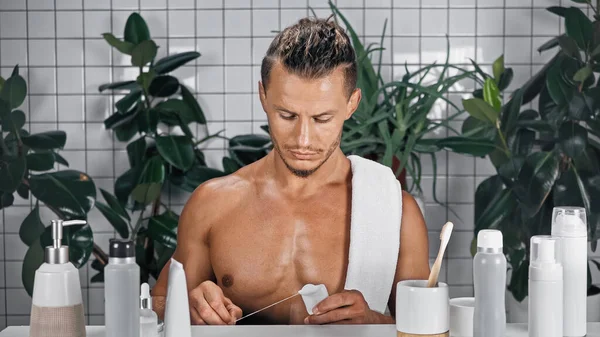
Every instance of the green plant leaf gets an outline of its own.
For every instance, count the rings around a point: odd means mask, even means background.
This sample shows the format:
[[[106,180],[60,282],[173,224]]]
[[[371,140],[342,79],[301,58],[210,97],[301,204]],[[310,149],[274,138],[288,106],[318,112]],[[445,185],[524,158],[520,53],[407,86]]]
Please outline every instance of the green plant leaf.
[[[564,206],[573,206],[584,207],[584,203],[578,185],[578,180],[572,168],[570,168],[562,173],[559,179],[557,179],[553,187],[553,191],[552,195],[554,204]],[[586,196],[585,197],[589,199],[589,195],[585,192]]]
[[[502,55],[499,57],[494,61],[492,66],[494,79],[498,82],[502,73],[503,73],[505,69],[504,66],[504,55]]]
[[[14,197],[13,193],[9,192],[0,192],[0,209],[12,206],[14,202]]]
[[[102,35],[108,44],[115,48],[122,53],[127,55],[131,55],[131,53],[135,45],[133,43],[126,41],[121,40],[115,37],[113,34],[109,33],[103,33]]]
[[[93,233],[89,224],[84,225],[74,225],[63,227],[63,232],[62,245],[69,245],[69,260],[76,268],[80,268],[86,264],[92,252],[93,246]],[[47,226],[40,239],[42,246],[53,245],[52,236],[52,226]]]
[[[192,117],[192,120],[200,124],[206,124],[206,119],[203,111],[199,105],[193,94],[190,92],[188,88],[181,84],[180,86],[181,90],[182,100],[189,106],[190,110],[190,117]]]
[[[459,153],[482,157],[488,154],[495,149],[495,145],[494,141],[486,138],[482,138],[466,137],[457,136],[455,137],[449,137],[441,139],[437,142],[437,146],[448,148],[454,152]]]
[[[560,144],[562,151],[568,156],[572,158],[579,156],[582,153],[586,151],[588,134],[586,129],[580,125],[576,123],[567,121],[562,124],[559,130],[559,134]]]
[[[154,70],[159,74],[163,74],[168,73],[193,60],[201,56],[201,54],[195,51],[190,52],[186,52],[167,56],[157,61],[154,66]]]
[[[186,124],[194,120],[193,113],[190,108],[190,106],[180,99],[170,98],[156,105],[155,108],[160,112],[159,117],[160,121],[161,121],[168,125],[179,125],[179,119],[177,115],[181,116],[182,119]]]
[[[5,79],[1,76],[0,77],[0,93],[5,83]]]
[[[119,112],[125,115],[129,113],[132,108],[141,97],[142,93],[140,89],[135,89],[120,99],[115,103],[115,106]],[[134,112],[136,111],[131,111]]]
[[[559,37],[565,35],[562,35],[555,37],[552,38],[541,45],[537,50],[539,53],[552,49],[559,45]]]
[[[126,113],[116,112],[104,120],[104,125],[105,129],[114,129],[131,123],[132,120],[136,118],[139,113],[140,109],[135,108]]]
[[[130,221],[131,219],[129,215],[125,209],[124,209],[120,203],[117,198],[107,191],[101,188],[99,188],[100,191],[105,201],[107,202],[108,206],[120,216]]]
[[[532,151],[536,135],[534,131],[529,130],[525,129],[521,129],[510,135],[507,140],[509,148],[513,154],[522,155],[528,155]]]
[[[552,6],[547,8],[548,11],[562,17],[565,17],[566,15],[567,8],[566,7],[558,6]]]
[[[477,119],[491,123],[493,125],[495,125],[499,115],[499,111],[495,111],[493,107],[483,100],[476,98],[468,99],[462,101],[465,109],[470,115]]]
[[[104,84],[102,85],[98,88],[99,92],[102,92],[109,89],[113,90],[117,89],[122,90],[132,90],[139,89],[139,85],[134,81],[121,81],[123,82],[119,82]]]
[[[513,94],[513,96],[505,106],[501,118],[501,130],[506,133],[510,133],[515,127],[520,113],[523,100],[523,96],[524,92],[522,88],[518,88]]]
[[[546,63],[542,69],[541,69],[533,76],[521,87],[524,91],[523,96],[523,104],[527,104],[540,94],[540,93],[545,87],[546,82],[547,74],[550,68],[556,64],[559,58],[557,53],[551,60]]]
[[[30,246],[36,242],[44,231],[45,227],[41,220],[39,210],[39,205],[37,202],[35,206],[32,210],[23,221],[20,227],[19,231],[19,235],[22,242],[29,246]]]
[[[52,153],[54,157],[55,162],[63,165],[67,167],[69,167],[69,164],[67,160],[59,154],[56,152],[52,151]]]
[[[584,171],[591,172],[595,174],[600,173],[600,159],[596,153],[591,146],[588,146],[586,151],[580,153],[575,157],[573,159],[575,167],[580,171]]]
[[[131,121],[121,124],[117,126],[113,129],[118,140],[122,142],[127,142],[129,141],[137,134],[138,130],[138,124],[134,121],[136,120],[131,120]]]
[[[162,75],[154,78],[151,83],[149,87],[149,92],[151,96],[158,97],[168,97],[176,93],[179,87],[179,81],[175,77],[168,75]]]
[[[54,167],[55,157],[53,152],[36,152],[27,154],[26,158],[27,162],[27,169],[35,171],[46,171],[50,170]]]
[[[4,83],[0,92],[0,98],[9,104],[10,109],[16,109],[22,104],[25,99],[27,92],[27,85],[23,77],[19,75],[9,77]]]
[[[30,135],[22,137],[22,142],[29,147],[33,149],[40,150],[45,150],[58,149],[63,148],[66,142],[66,132],[58,130],[53,131],[48,131]]]
[[[593,25],[590,19],[579,8],[571,7],[566,10],[565,17],[565,31],[567,35],[575,40],[580,49],[584,50],[588,50],[592,42],[593,36]]]
[[[23,111],[19,110],[15,110],[10,113],[5,114],[0,111],[0,120],[2,123],[2,128],[3,132],[16,132],[24,126],[25,122],[25,115]]]
[[[502,107],[502,103],[500,99],[499,90],[494,80],[489,78],[485,80],[485,82],[483,91],[484,95],[484,100],[490,105],[497,111],[500,111],[501,107]]]
[[[223,157],[222,162],[223,167],[226,174],[230,174],[236,172],[241,166],[234,160],[228,157]]]
[[[143,166],[137,166],[131,168],[124,173],[115,180],[114,187],[115,195],[121,204],[122,205],[126,205],[129,197],[133,190],[137,185]]]
[[[519,265],[517,269],[512,272],[511,278],[509,282],[508,289],[512,294],[517,301],[521,302],[527,297],[528,293],[528,278],[529,264],[529,260],[525,260]]]
[[[134,141],[129,143],[126,148],[127,150],[128,158],[130,166],[133,167],[140,165],[143,161],[146,151],[146,141],[144,136],[143,136]]]
[[[502,182],[508,187],[510,188],[517,179],[520,171],[525,161],[525,155],[514,155],[507,161],[498,168],[498,175],[502,178]]]
[[[23,178],[26,171],[26,162],[25,157],[5,157],[0,160],[0,191],[8,192],[11,193],[15,191],[21,183]]]
[[[475,196],[475,203],[474,207],[475,209],[474,216],[475,214],[475,219],[479,219],[492,200],[498,192],[502,190],[503,187],[501,178],[497,174],[484,180],[477,186]]]
[[[129,229],[128,225],[125,220],[110,207],[107,205],[99,201],[95,204],[98,209],[104,216],[109,222],[121,237],[125,239],[129,237]]]
[[[191,141],[186,136],[161,136],[156,138],[156,143],[158,151],[163,158],[170,164],[184,171],[188,170],[194,164],[194,153]]]
[[[152,134],[157,133],[157,128],[159,120],[160,112],[154,108],[144,109],[138,113],[137,118],[136,116],[137,125],[139,132],[143,132]]]
[[[547,76],[546,82],[548,91],[550,96],[557,105],[565,105],[569,102],[573,95],[571,86],[563,79],[562,72],[562,68],[560,64],[556,64],[556,65],[549,69]]]
[[[592,75],[592,68],[588,65],[584,67],[577,71],[578,72],[574,75],[573,80],[577,82],[581,82],[581,83],[585,82],[587,78],[591,75]]]
[[[18,186],[17,191],[18,195],[22,197],[23,199],[28,200],[29,198],[29,189],[27,185],[22,183]]]
[[[537,213],[549,194],[558,176],[559,170],[559,162],[557,156],[552,152],[534,152],[527,157],[518,177],[517,182],[513,187],[516,197],[521,201],[520,206],[522,213],[525,219],[531,218]]]
[[[498,87],[500,91],[503,91],[507,89],[512,82],[512,81],[514,77],[514,72],[512,68],[506,68],[504,72],[502,73],[498,82]]]
[[[497,191],[493,191],[491,195],[493,196],[485,208],[481,211],[481,215],[475,220],[475,233],[482,229],[497,229],[500,224],[513,212],[517,205],[516,199],[510,189],[498,189]]]
[[[211,179],[224,176],[229,173],[225,167],[225,172],[215,169],[204,166],[195,165],[191,169],[186,172],[178,186],[185,191],[192,193],[198,186],[207,181]],[[224,165],[227,158],[229,164],[230,163],[237,165],[234,161],[227,157],[223,157],[223,161]],[[235,171],[239,167],[235,166]]]
[[[153,61],[156,56],[158,48],[153,40],[146,40],[136,45],[132,51],[131,56],[131,64],[138,67],[142,67]]]
[[[558,40],[562,52],[566,55],[570,57],[574,58],[578,60],[581,60],[581,54],[578,46],[576,41],[571,37],[566,35],[561,35]]]
[[[466,137],[484,138],[493,140],[496,135],[496,129],[490,124],[475,118],[470,115],[463,123],[461,130],[463,136]]]
[[[68,219],[85,219],[88,213],[94,205],[96,197],[96,187],[91,177],[80,171],[70,170],[61,171],[30,176],[30,190],[35,197],[49,206],[61,212],[64,217]]]
[[[166,247],[171,249],[175,249],[177,245],[177,229],[179,217],[171,212],[166,212],[164,213],[153,217],[149,219],[148,226],[148,233],[149,237],[158,242],[162,245]]]
[[[33,290],[35,274],[44,261],[44,250],[40,242],[40,238],[38,238],[30,245],[25,255],[23,262],[21,275],[23,287],[29,295],[30,297],[33,296]]]
[[[568,105],[568,115],[571,119],[576,120],[588,120],[590,116],[594,115],[594,97],[599,97],[598,94],[600,94],[597,90],[593,90],[588,93],[582,93],[575,91]],[[593,88],[596,89],[600,89],[600,88]]]
[[[137,184],[131,193],[134,200],[145,205],[150,203],[156,199],[160,194],[165,177],[165,167],[160,156],[154,156],[147,161],[146,162],[144,168],[140,175],[139,180]]]
[[[145,41],[150,40],[150,35],[147,24],[143,18],[139,14],[134,12],[135,13],[131,13],[127,20],[124,30],[124,40],[136,46]]]

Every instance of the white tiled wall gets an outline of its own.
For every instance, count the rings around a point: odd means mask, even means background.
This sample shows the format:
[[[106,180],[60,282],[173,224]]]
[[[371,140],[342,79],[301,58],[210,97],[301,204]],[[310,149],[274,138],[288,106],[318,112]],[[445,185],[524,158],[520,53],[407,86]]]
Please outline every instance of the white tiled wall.
[[[197,97],[207,114],[209,131],[214,132],[224,129],[227,136],[256,131],[266,121],[256,96],[262,56],[275,32],[309,13],[309,4],[319,16],[328,16],[330,12],[326,0],[0,0],[0,73],[6,78],[17,62],[29,85],[30,94],[23,109],[28,116],[28,126],[33,132],[59,128],[68,132],[68,139],[63,155],[71,163],[71,167],[91,173],[98,186],[112,191],[113,179],[128,168],[125,146],[104,129],[102,122],[112,111],[113,97],[97,92],[99,84],[133,78],[135,70],[128,66],[129,59],[113,51],[101,38],[102,33],[111,32],[120,37],[130,11],[139,11],[148,23],[152,36],[160,46],[159,56],[195,49],[203,55],[196,62],[177,71],[176,75],[197,93]],[[452,62],[468,65],[470,57],[489,67],[495,58],[505,52],[507,64],[515,69],[515,82],[511,87],[521,84],[549,58],[536,52],[536,47],[563,30],[558,19],[544,10],[548,6],[573,3],[563,0],[338,0],[337,4],[366,42],[377,42],[383,27],[383,19],[388,19],[383,57],[385,77],[389,79],[401,76],[406,61],[411,69],[420,64],[443,60],[446,47],[445,34],[450,36]],[[488,161],[444,153],[439,153],[437,193],[460,217],[433,202],[431,160],[424,158],[426,214],[430,235],[430,255],[433,260],[439,246],[439,229],[447,219],[454,220],[456,227],[440,277],[451,285],[451,296],[472,295],[471,264],[469,249],[473,226],[473,196],[476,185],[495,170]],[[20,271],[25,249],[18,236],[19,225],[29,211],[31,202],[17,199],[16,205],[3,211],[0,244],[0,326],[28,323],[30,300],[21,286]],[[95,272],[82,267],[81,274],[89,324],[103,324],[103,287],[88,282]],[[114,231],[96,209],[90,217],[97,242],[105,248]],[[218,167],[224,153],[222,140],[211,141],[206,151],[210,165]],[[472,82],[464,82],[448,97],[456,102],[473,88]],[[186,201],[186,195],[172,195],[170,203],[178,208]],[[43,208],[42,216],[48,222],[52,214]]]

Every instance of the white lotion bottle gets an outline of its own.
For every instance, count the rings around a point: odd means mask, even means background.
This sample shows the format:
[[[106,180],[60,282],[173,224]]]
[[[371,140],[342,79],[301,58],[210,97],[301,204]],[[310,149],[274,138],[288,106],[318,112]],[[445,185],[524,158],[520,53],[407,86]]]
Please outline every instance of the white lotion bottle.
[[[150,295],[150,289],[148,283],[144,283],[141,285],[140,306],[140,337],[157,337],[158,333],[158,319],[157,314],[153,311],[152,306],[152,299]]]
[[[140,305],[139,301],[140,291],[140,270],[135,259],[135,249],[133,241],[125,241],[117,239],[111,239],[109,250],[109,262],[104,269],[105,283],[105,329],[106,337],[140,337]]]
[[[473,337],[505,337],[506,327],[505,297],[506,281],[506,258],[503,252],[503,236],[501,232],[497,230],[479,230],[477,237],[477,252],[473,261],[474,290],[475,300],[473,327]]]
[[[69,247],[61,243],[63,235],[63,226],[78,225],[85,225],[87,221],[81,220],[52,220],[52,231],[53,245],[45,247],[44,262],[35,272],[30,320],[30,337],[60,336],[65,337],[82,337],[86,336],[84,308],[82,298],[79,272],[69,259]]]
[[[587,335],[587,265],[588,261],[587,254],[587,224],[585,208],[579,207],[554,207],[552,217],[552,236],[559,238],[559,259],[563,269],[563,337],[581,337]]]
[[[558,261],[558,239],[554,237],[543,235],[538,235],[531,238],[530,243],[531,251],[529,273],[528,320],[528,329],[529,337],[563,337],[563,270],[561,265]]]

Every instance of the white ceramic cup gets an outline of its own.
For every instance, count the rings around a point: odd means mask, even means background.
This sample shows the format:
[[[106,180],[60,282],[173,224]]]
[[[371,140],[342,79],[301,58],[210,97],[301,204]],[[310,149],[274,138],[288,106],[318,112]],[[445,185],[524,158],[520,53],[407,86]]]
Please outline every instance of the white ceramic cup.
[[[427,280],[408,280],[397,283],[396,305],[396,325],[397,331],[405,334],[426,335],[434,335],[447,333],[449,330],[449,302],[448,287],[446,283],[439,282],[437,287],[427,288]]]
[[[450,299],[449,303],[450,307],[450,337],[473,337],[473,322],[475,301],[474,297],[460,297]]]

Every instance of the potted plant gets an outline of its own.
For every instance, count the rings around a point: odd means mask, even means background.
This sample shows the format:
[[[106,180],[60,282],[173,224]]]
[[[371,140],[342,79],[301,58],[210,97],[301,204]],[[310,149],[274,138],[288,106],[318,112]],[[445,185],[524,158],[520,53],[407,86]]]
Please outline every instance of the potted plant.
[[[94,205],[96,197],[96,188],[92,178],[83,172],[68,169],[69,163],[57,152],[65,146],[67,136],[64,131],[57,130],[31,134],[25,129],[26,115],[19,108],[27,96],[27,84],[16,65],[13,69],[11,76],[5,80],[0,76],[0,123],[2,127],[0,134],[0,209],[14,205],[15,193],[22,198],[28,200],[31,194],[35,199],[35,205],[29,214],[20,225],[19,237],[28,247],[22,266],[22,281],[25,289],[31,296],[35,272],[43,262],[44,254],[44,247],[52,244],[51,226],[46,226],[40,219],[40,204],[44,205],[54,213],[57,219],[87,219],[87,214]],[[71,245],[70,260],[77,268],[85,265],[89,258],[94,244],[91,227],[87,224],[64,228],[62,243]],[[63,167],[57,170],[59,164]]]
[[[130,168],[116,179],[113,193],[100,189],[104,200],[95,204],[121,237],[133,240],[136,244],[136,260],[141,269],[141,282],[147,282],[150,277],[156,278],[174,251],[177,241],[178,215],[161,198],[168,187],[191,193],[202,183],[210,179],[231,173],[266,154],[265,146],[270,142],[269,136],[255,135],[242,135],[229,139],[229,156],[222,159],[223,171],[208,167],[200,147],[209,139],[220,136],[221,131],[214,134],[208,134],[204,112],[189,89],[175,77],[168,73],[201,56],[195,51],[174,54],[155,61],[158,47],[152,39],[144,19],[138,13],[132,13],[126,23],[122,40],[109,33],[102,34],[106,41],[120,52],[131,56],[131,64],[139,69],[138,77],[127,81],[100,85],[99,91],[111,90],[125,95],[115,103],[116,112],[104,121],[105,127],[114,131],[119,141],[128,142],[127,149]],[[92,282],[101,282],[103,278],[103,269],[107,261],[104,251],[98,251],[91,266],[99,272],[92,278]],[[198,140],[189,128],[193,122],[206,129],[207,136]]]
[[[564,17],[566,33],[549,41],[539,48],[540,52],[559,47],[559,52],[532,78],[509,97],[504,96],[502,78],[512,77],[512,69],[505,69],[502,56],[493,64],[493,74],[487,74],[477,67],[479,75],[485,80],[484,88],[473,93],[473,97],[462,102],[470,117],[463,122],[462,131],[465,136],[478,135],[493,141],[496,146],[487,155],[498,173],[483,181],[477,188],[475,198],[475,234],[472,249],[474,253],[476,235],[480,229],[493,228],[501,230],[504,235],[504,251],[509,264],[510,280],[508,285],[509,321],[526,320],[527,311],[523,310],[528,291],[528,274],[530,250],[530,238],[535,235],[549,235],[551,231],[551,214],[554,206],[584,206],[587,212],[588,236],[591,248],[595,252],[600,234],[600,141],[600,88],[594,74],[600,71],[600,15],[595,7],[594,23],[578,7],[550,7],[549,11]],[[588,265],[588,301],[599,301],[600,288],[592,285],[591,274]],[[537,97],[539,104],[533,109],[525,109],[524,105],[530,102]],[[587,315],[595,321],[600,314],[589,310]],[[599,304],[589,303],[588,308],[598,308]],[[521,303],[521,311],[511,305]],[[508,101],[502,106],[502,98]],[[520,314],[512,315],[511,310]],[[597,266],[597,261],[589,261]]]
[[[494,145],[487,140],[461,136],[459,131],[454,130],[449,123],[465,111],[445,97],[453,85],[462,80],[469,78],[477,78],[474,71],[469,71],[449,64],[449,51],[443,64],[431,64],[411,73],[406,68],[406,73],[400,81],[385,82],[381,74],[382,52],[375,67],[371,58],[374,52],[383,50],[372,45],[365,47],[351,25],[333,3],[329,1],[330,6],[336,17],[340,18],[346,26],[356,52],[358,61],[358,79],[357,86],[362,90],[362,97],[358,109],[345,123],[341,144],[342,150],[347,154],[356,154],[376,161],[391,168],[402,184],[403,189],[413,193],[422,206],[421,167],[421,156],[431,156],[434,176],[433,187],[433,198],[439,203],[436,196],[437,164],[435,153],[443,149],[449,149],[461,153],[482,156]],[[435,104],[443,100],[451,109],[451,115],[439,121],[432,120],[430,114]],[[446,128],[453,136],[435,139],[430,137],[440,128]],[[439,71],[439,77],[432,83],[427,83],[426,78]],[[457,70],[457,75],[448,75],[450,69]],[[410,187],[406,180],[407,173],[411,180]],[[384,33],[379,44],[383,45]],[[385,32],[386,20],[383,30]]]

